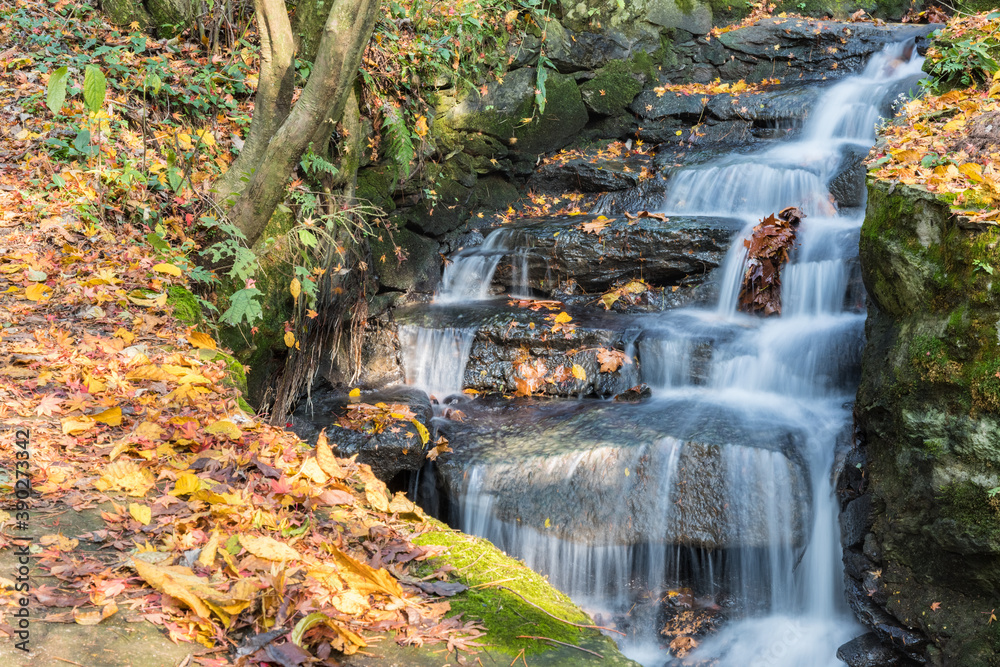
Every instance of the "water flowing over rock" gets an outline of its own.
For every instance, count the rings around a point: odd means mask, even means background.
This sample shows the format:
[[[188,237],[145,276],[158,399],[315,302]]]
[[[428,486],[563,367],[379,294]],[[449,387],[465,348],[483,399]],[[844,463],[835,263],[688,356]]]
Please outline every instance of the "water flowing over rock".
[[[752,153],[739,153],[671,172],[662,209],[671,222],[643,221],[627,242],[634,250],[644,235],[664,234],[671,224],[694,230],[726,220],[727,235],[742,227],[720,263],[716,309],[687,309],[629,320],[640,333],[628,349],[653,397],[637,404],[500,407],[493,415],[472,403],[466,411],[478,425],[442,423],[455,451],[444,458],[440,468],[453,512],[465,530],[483,534],[545,572],[573,595],[612,613],[635,603],[628,582],[659,591],[678,579],[717,594],[730,595],[746,620],[734,623],[693,651],[691,659],[713,659],[724,665],[747,665],[747,651],[768,651],[758,638],[790,628],[790,665],[834,665],[836,648],[857,633],[839,591],[836,507],[829,473],[851,413],[844,407],[857,381],[863,324],[853,251],[861,219],[857,207],[844,205],[842,216],[831,197],[830,184],[858,174],[843,156],[874,138],[874,120],[892,85],[920,69],[911,46],[900,44],[871,59],[863,74],[825,89],[804,121],[798,139]],[[792,205],[806,211],[783,278],[786,303],[781,316],[763,321],[735,314],[738,288],[746,262],[743,240],[762,217]],[[595,271],[591,261],[570,262],[564,252],[584,252],[572,223],[555,220],[517,227],[526,286],[537,291],[570,277],[584,287],[600,289],[614,273],[614,263]],[[653,665],[655,638],[640,631],[621,643],[627,653]],[[609,221],[591,248],[629,232],[631,221]],[[661,273],[656,278],[677,281],[681,276]],[[658,271],[653,261],[643,272]]]
[[[663,170],[654,187],[632,186],[602,198],[600,214],[525,221],[489,233],[481,244],[452,254],[434,303],[393,312],[403,334],[407,382],[437,399],[435,425],[452,446],[411,481],[420,501],[541,571],[579,601],[629,630],[622,651],[646,665],[662,666],[670,653],[652,608],[681,588],[724,608],[728,622],[717,635],[703,639],[685,659],[732,667],[772,663],[781,667],[835,667],[837,648],[863,632],[843,597],[840,533],[845,534],[859,592],[883,555],[869,541],[869,505],[854,499],[841,524],[831,471],[850,441],[852,405],[864,339],[864,296],[856,256],[864,194],[858,191],[859,158],[873,141],[878,115],[921,68],[913,43],[893,41],[926,33],[929,28],[822,23],[793,19],[727,33],[709,70],[758,81],[772,76],[819,83],[833,69],[857,74],[812,86],[788,85],[761,94],[755,110],[734,109],[728,95],[702,101],[642,92],[630,107],[664,137],[705,117],[706,137],[719,142],[773,134],[788,138],[722,154],[656,158]],[[587,109],[572,78],[554,80],[567,91],[566,128],[549,125],[544,138],[505,125],[494,109],[517,109],[528,97],[534,71],[523,68],[509,91],[491,87],[485,98],[474,95],[438,120],[465,134],[479,132],[502,145],[514,173],[529,174],[532,152],[561,145],[586,122]],[[766,320],[737,312],[740,279],[747,267],[744,241],[761,218],[791,205],[806,213],[782,274],[782,313]],[[605,312],[581,302],[634,277],[668,289],[713,284],[713,299],[661,312]],[[871,621],[882,641],[894,641],[916,655],[926,643],[922,635],[892,621],[881,601],[852,595],[855,612]],[[885,308],[906,308],[939,273],[918,272],[898,291],[884,295]],[[579,168],[574,172],[606,185],[629,180],[624,169]],[[647,207],[659,216],[635,219],[619,215],[659,189],[663,199]],[[991,549],[991,535],[953,536],[951,547]],[[885,251],[884,273],[903,271],[908,263]],[[633,389],[634,402],[600,401]],[[964,508],[966,486],[959,486],[953,501]],[[942,430],[929,413],[920,424]],[[878,655],[867,643],[853,654]]]

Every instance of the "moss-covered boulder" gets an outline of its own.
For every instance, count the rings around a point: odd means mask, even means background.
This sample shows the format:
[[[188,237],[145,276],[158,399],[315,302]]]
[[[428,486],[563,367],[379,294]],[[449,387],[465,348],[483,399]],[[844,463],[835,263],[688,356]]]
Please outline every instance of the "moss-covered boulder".
[[[463,614],[463,619],[479,621],[487,631],[480,641],[484,646],[488,664],[509,664],[512,658],[525,655],[530,665],[588,665],[635,666],[634,662],[623,657],[612,639],[591,628],[594,621],[565,595],[552,587],[545,578],[499,550],[488,541],[449,529],[434,521],[435,529],[413,540],[420,546],[448,546],[448,552],[422,566],[428,574],[445,564],[455,567],[459,581],[470,588],[449,599],[453,614]],[[538,638],[554,639],[551,644]]]
[[[440,262],[438,256],[438,243],[406,229],[391,232],[381,231],[378,237],[370,239],[374,270],[380,285],[391,290],[406,291],[433,292],[440,277]]]
[[[534,163],[534,156],[561,148],[568,144],[587,123],[588,115],[576,83],[572,77],[556,72],[549,72],[545,82],[545,113],[539,114],[535,102],[535,90],[538,85],[536,68],[523,68],[507,74],[502,84],[492,83],[484,96],[475,90],[447,112],[443,122],[448,128],[465,132],[477,132],[496,138],[523,161]]]
[[[595,77],[580,86],[581,94],[584,103],[589,111],[597,115],[612,116],[622,115],[642,89],[642,85],[626,63],[619,61],[614,61],[596,72]]]
[[[356,195],[358,199],[366,201],[380,208],[387,213],[394,211],[396,207],[393,197],[392,186],[392,180],[384,167],[372,167],[359,170],[357,178]]]
[[[911,656],[932,665],[1000,666],[1000,624],[989,621],[1000,600],[1000,273],[1000,229],[962,221],[940,197],[914,187],[871,181],[867,214],[860,243],[864,279],[870,298],[867,340],[857,404],[857,422],[867,458],[866,475],[856,486],[864,495],[847,506],[861,507],[870,498],[872,528],[849,537],[844,559],[858,594],[852,602],[870,618],[878,618],[875,628],[886,642],[895,642],[893,633],[878,628],[892,618],[905,633],[911,628],[928,637],[931,643],[909,642]]]
[[[704,2],[700,0],[636,0],[624,3],[617,0],[558,0],[558,9],[563,23],[574,29],[599,26],[633,30],[644,24],[667,29],[679,28],[696,35],[706,34],[713,26],[713,7],[717,7],[716,12],[723,16],[737,16],[740,10],[747,11],[743,3],[729,3],[719,0]],[[734,9],[731,4],[741,5]]]

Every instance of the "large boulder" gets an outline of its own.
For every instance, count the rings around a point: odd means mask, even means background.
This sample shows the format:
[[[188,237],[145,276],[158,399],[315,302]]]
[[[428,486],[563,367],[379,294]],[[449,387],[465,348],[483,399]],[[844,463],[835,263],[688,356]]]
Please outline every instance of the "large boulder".
[[[572,77],[556,72],[550,72],[545,82],[546,103],[545,114],[536,114],[535,90],[538,82],[536,68],[525,67],[511,72],[505,76],[502,84],[491,83],[485,96],[476,90],[447,111],[442,121],[449,128],[465,132],[478,132],[495,138],[523,160],[533,161],[535,156],[561,148],[568,144],[587,123],[588,115],[578,87]]]
[[[438,259],[438,243],[431,239],[419,235],[407,229],[402,229],[391,232],[384,230],[369,241],[373,260],[373,267],[380,283],[385,288],[401,291],[433,292],[440,278],[440,271]]]
[[[602,372],[598,355],[603,350],[623,353],[638,333],[601,314],[573,311],[573,325],[552,333],[554,313],[511,307],[499,303],[484,303],[469,307],[417,306],[396,311],[396,319],[401,325],[400,336],[412,349],[422,345],[425,351],[417,351],[406,361],[415,367],[407,369],[407,376],[432,385],[438,399],[445,400],[447,392],[457,392],[460,386],[484,393],[515,393],[522,387],[521,382],[539,380],[532,387],[532,393],[555,396],[615,396],[638,384],[638,368],[631,357],[615,371]],[[571,371],[576,365],[584,372],[575,376]]]
[[[782,80],[820,80],[860,72],[873,54],[885,48],[888,44],[926,35],[937,27],[933,25],[854,23],[787,18],[762,20],[753,25],[721,34],[720,41],[734,57],[719,69],[725,78],[759,81],[776,77]]]
[[[917,187],[874,181],[869,184],[868,208],[859,243],[864,280],[870,297],[862,375],[855,414],[867,462],[866,485],[856,492],[870,494],[874,520],[859,547],[853,523],[847,534],[848,552],[862,553],[873,564],[860,579],[849,577],[849,586],[859,590],[855,604],[884,640],[905,646],[879,627],[895,623],[904,631],[928,637],[930,644],[907,638],[909,655],[929,664],[996,667],[1000,653],[1000,636],[983,614],[995,608],[1000,592],[1000,506],[995,491],[1000,485],[1000,289],[992,268],[1000,266],[1000,234],[995,226],[978,225],[953,215],[947,203]]]
[[[796,551],[804,547],[811,519],[811,493],[808,472],[796,452],[797,434],[775,428],[747,429],[727,423],[724,408],[707,409],[693,402],[659,403],[642,404],[572,403],[536,410],[530,421],[507,409],[482,415],[442,425],[454,451],[440,467],[451,495],[471,501],[465,512],[489,512],[477,520],[512,531],[541,532],[545,537],[598,548],[613,545],[668,544],[711,550],[786,548]]]
[[[625,216],[603,220],[591,215],[556,219],[543,219],[516,227],[522,252],[516,258],[527,263],[527,287],[549,294],[564,289],[571,280],[587,293],[601,293],[626,280],[640,278],[655,286],[660,287],[701,282],[710,272],[721,264],[734,236],[743,225],[736,219],[708,217],[671,217],[665,220],[649,217],[630,220]],[[511,285],[513,267],[508,263],[501,263],[496,279]],[[585,230],[584,224],[600,227],[605,223],[600,233]]]

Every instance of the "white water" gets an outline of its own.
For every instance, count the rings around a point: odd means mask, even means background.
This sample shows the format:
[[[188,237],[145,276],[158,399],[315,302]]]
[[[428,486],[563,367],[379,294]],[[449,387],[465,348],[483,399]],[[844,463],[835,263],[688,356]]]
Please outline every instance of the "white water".
[[[422,389],[430,396],[442,401],[449,396],[462,393],[464,373],[476,332],[475,328],[448,328],[438,329],[413,326],[401,326],[399,330],[400,343],[404,353],[403,363],[406,374],[406,383]]]
[[[482,245],[461,250],[453,256],[443,272],[441,288],[435,296],[434,304],[463,304],[487,299],[496,270],[505,256],[510,257],[512,267],[512,295],[526,295],[528,278],[527,248],[519,245],[520,236],[513,228],[500,228],[487,236]]]
[[[732,215],[746,222],[722,266],[720,300],[712,309],[685,309],[647,317],[638,348],[642,379],[656,390],[651,405],[688,426],[689,437],[666,437],[630,443],[595,441],[572,452],[470,465],[459,507],[460,528],[489,539],[543,573],[588,609],[611,614],[627,612],[638,599],[661,596],[676,581],[736,600],[735,619],[683,660],[683,665],[709,661],[722,667],[836,667],[836,647],[861,632],[843,600],[841,556],[832,471],[837,443],[849,426],[865,319],[852,284],[861,214],[839,215],[827,190],[846,146],[873,143],[878,106],[893,81],[919,73],[919,59],[904,62],[901,44],[874,57],[864,72],[827,89],[797,139],[752,155],[736,155],[673,175],[662,211],[671,215]],[[760,219],[789,205],[806,211],[790,264],[783,269],[783,316],[763,319],[735,312],[745,257],[742,241]],[[507,232],[492,234],[480,249],[460,252],[446,272],[438,303],[460,303],[485,298],[500,258],[516,251],[515,237]],[[465,356],[445,373],[439,360],[467,355],[472,335],[466,330],[417,330],[412,383],[443,393],[460,390]],[[580,496],[579,514],[560,526],[512,519],[503,494],[555,489]],[[749,432],[765,426],[789,434],[795,453],[733,440],[717,443],[709,459],[685,459],[702,431],[720,420],[733,420]],[[667,659],[655,622],[646,617],[633,623],[621,645],[626,654],[645,665],[660,667]],[[684,482],[684,470],[700,460],[724,479],[722,492],[709,483],[707,492]],[[714,523],[697,514],[713,507]],[[602,501],[587,509],[586,500],[592,497]]]

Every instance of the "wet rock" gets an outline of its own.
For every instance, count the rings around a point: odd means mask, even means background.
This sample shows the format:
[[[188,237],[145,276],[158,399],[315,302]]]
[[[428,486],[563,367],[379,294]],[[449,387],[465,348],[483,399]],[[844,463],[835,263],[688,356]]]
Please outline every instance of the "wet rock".
[[[870,495],[863,495],[849,503],[840,515],[841,543],[846,548],[854,547],[861,544],[872,523],[872,507]]]
[[[594,216],[577,216],[564,219],[545,219],[519,226],[518,231],[523,235],[529,287],[547,295],[564,288],[570,280],[586,292],[600,293],[627,279],[640,278],[657,287],[699,283],[722,262],[734,234],[741,229],[741,222],[732,219],[709,217],[673,217],[665,221],[649,217],[631,221],[623,216],[610,219],[600,234],[584,231],[580,225],[597,222]],[[508,279],[512,271],[511,265],[502,263],[496,277],[501,281]]]
[[[839,647],[837,651],[837,658],[843,661],[850,667],[908,667],[918,664],[898,654],[895,650],[882,644],[877,634],[873,633],[868,633],[852,640]]]
[[[528,188],[534,191],[563,193],[568,191],[591,192],[604,192],[624,190],[637,186],[639,179],[638,169],[632,169],[623,162],[611,161],[591,161],[585,158],[579,158],[565,162],[545,164],[533,174],[528,183]]]
[[[860,581],[864,579],[865,575],[874,568],[874,564],[863,554],[851,549],[845,549],[843,559],[846,574],[851,577]]]
[[[624,402],[636,402],[652,397],[652,391],[646,384],[639,384],[613,397],[615,401]]]
[[[864,625],[872,629],[883,644],[894,647],[909,658],[924,662],[922,654],[928,643],[928,638],[918,630],[906,627],[871,599],[871,593],[857,580],[845,576],[846,597],[852,609]]]
[[[626,212],[634,214],[646,210],[655,210],[660,207],[665,199],[667,185],[665,180],[659,178],[640,182],[636,187],[621,191],[609,193],[598,198],[591,209],[592,215],[604,215],[608,217],[620,216]]]
[[[794,453],[796,434],[773,428],[749,429],[727,421],[723,413],[710,417],[693,404],[638,403],[540,405],[535,413],[521,405],[517,414],[484,415],[443,426],[454,451],[440,469],[455,498],[473,491],[466,486],[470,477],[476,480],[475,494],[490,497],[493,518],[511,526],[528,527],[576,544],[597,545],[667,543],[714,550],[781,546],[796,549],[803,546],[811,511],[808,472]],[[778,526],[771,523],[776,504],[780,504]]]
[[[720,120],[736,120],[747,121],[757,124],[774,123],[804,120],[824,90],[821,86],[788,85],[759,92],[736,95],[721,94],[711,96],[708,106],[708,113]]]
[[[880,115],[886,118],[891,118],[895,116],[895,112],[904,104],[911,99],[915,99],[921,95],[923,91],[919,83],[926,75],[921,73],[900,80],[893,83],[889,88],[883,98],[880,111]]]
[[[872,23],[847,23],[789,18],[761,20],[754,25],[725,33],[719,37],[720,42],[736,56],[720,68],[725,78],[759,81],[769,77],[783,80],[816,80],[860,72],[872,55],[891,43],[925,35],[936,28],[931,25],[876,25]]]
[[[337,456],[348,457],[358,454],[358,462],[370,465],[374,474],[386,484],[400,473],[418,471],[424,462],[425,454],[423,445],[415,428],[402,428],[395,434],[389,428],[380,433],[370,433],[342,428],[336,422],[346,411],[350,399],[343,393],[316,391],[312,399],[303,399],[288,419],[292,429],[305,441],[314,445],[319,433],[324,427],[330,444]],[[360,401],[371,404],[379,402],[404,404],[415,414],[415,418],[429,427],[433,414],[430,400],[424,392],[410,387],[396,386],[381,391],[362,394]]]
[[[644,90],[631,104],[631,110],[644,119],[657,119],[666,117],[685,118],[696,120],[706,112],[707,103],[702,103],[703,96],[690,95],[668,92],[660,96],[654,90]]]
[[[572,311],[572,325],[553,334],[555,312],[512,307],[500,303],[460,307],[418,307],[396,311],[396,319],[405,326],[475,330],[461,385],[483,393],[514,393],[520,389],[519,381],[538,379],[531,387],[534,394],[560,396],[613,396],[638,383],[637,365],[628,362],[613,372],[601,372],[597,354],[603,350],[623,351],[636,335],[621,318],[613,319],[613,315]],[[574,365],[582,369],[582,378],[572,375]]]
[[[842,160],[829,184],[830,193],[839,207],[859,207],[865,204],[867,197],[867,190],[865,184],[866,167],[864,162],[869,152],[867,148],[851,145],[844,149]]]
[[[439,246],[436,242],[404,228],[391,233],[386,232],[382,234],[381,240],[377,237],[370,240],[374,268],[380,284],[391,289],[403,291],[433,292],[440,279],[440,269],[437,257]],[[397,253],[396,247],[402,252]]]

